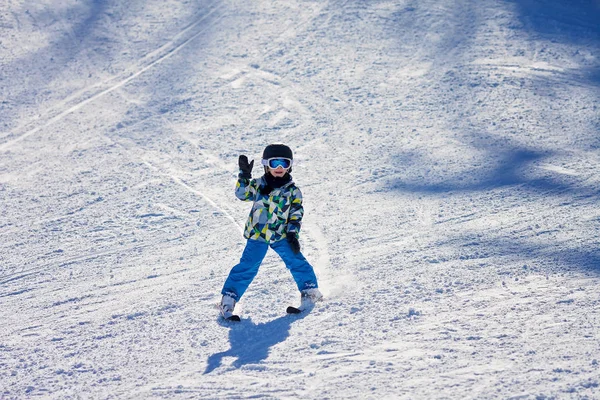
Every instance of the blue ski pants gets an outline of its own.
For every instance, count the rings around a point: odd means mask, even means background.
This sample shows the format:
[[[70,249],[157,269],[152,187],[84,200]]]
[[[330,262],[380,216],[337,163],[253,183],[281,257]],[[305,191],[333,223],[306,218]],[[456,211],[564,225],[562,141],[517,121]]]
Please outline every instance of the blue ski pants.
[[[317,280],[313,268],[301,253],[294,254],[288,241],[284,239],[269,244],[265,242],[249,239],[243,252],[239,263],[232,268],[221,292],[224,295],[229,295],[238,302],[256,275],[269,247],[271,247],[281,258],[290,271],[297,286],[300,291],[306,289],[318,287]]]

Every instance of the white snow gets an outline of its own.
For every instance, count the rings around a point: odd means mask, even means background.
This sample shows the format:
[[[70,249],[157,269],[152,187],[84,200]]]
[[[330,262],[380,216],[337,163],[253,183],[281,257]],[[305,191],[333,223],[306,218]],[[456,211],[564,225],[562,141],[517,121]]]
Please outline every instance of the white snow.
[[[148,1],[4,0],[0,8],[0,398],[199,398],[506,399],[600,398],[600,154],[600,3],[596,0],[422,0]],[[304,193],[306,213],[302,238],[303,252],[316,269],[326,300],[307,316],[285,316],[285,308],[300,301],[290,274],[271,251],[238,307],[243,319],[238,325],[219,322],[216,307],[223,282],[244,248],[241,230],[250,207],[233,196],[239,153],[256,160],[254,174],[259,177],[261,149],[271,142],[285,142],[295,150],[294,178]]]

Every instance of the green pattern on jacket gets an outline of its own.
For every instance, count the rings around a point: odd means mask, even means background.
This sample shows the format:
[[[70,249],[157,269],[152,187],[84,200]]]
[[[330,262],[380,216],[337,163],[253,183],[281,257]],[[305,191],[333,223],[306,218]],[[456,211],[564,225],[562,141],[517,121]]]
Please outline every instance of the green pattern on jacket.
[[[269,243],[283,239],[290,233],[299,234],[303,215],[302,196],[300,189],[291,181],[280,188],[274,188],[269,195],[260,194],[259,187],[266,185],[266,180],[262,177],[258,179],[238,178],[235,193],[240,200],[254,202],[245,226],[244,237]]]

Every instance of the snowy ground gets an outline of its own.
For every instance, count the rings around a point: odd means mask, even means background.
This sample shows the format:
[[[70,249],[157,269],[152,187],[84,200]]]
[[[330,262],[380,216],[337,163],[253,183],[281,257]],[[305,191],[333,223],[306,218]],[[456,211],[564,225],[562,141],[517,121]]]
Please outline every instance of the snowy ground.
[[[3,0],[0,15],[0,398],[301,398],[600,399],[600,137],[600,2],[596,0],[321,0],[217,1],[132,0]],[[285,142],[295,149],[294,178],[304,192],[306,213],[302,239],[305,255],[315,265],[326,301],[306,317],[285,317],[285,307],[299,300],[290,276],[278,258],[271,253],[240,305],[243,321],[236,325],[219,323],[215,307],[223,281],[245,245],[240,231],[250,207],[233,196],[239,153],[258,160],[266,143]]]

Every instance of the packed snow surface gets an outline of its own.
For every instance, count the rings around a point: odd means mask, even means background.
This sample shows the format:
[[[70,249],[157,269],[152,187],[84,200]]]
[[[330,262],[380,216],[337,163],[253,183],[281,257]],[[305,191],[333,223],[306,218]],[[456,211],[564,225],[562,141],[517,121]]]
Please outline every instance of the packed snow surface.
[[[0,15],[0,399],[42,398],[191,399],[249,398],[301,399],[571,399],[600,398],[600,8],[599,0],[215,0],[35,0],[3,0]],[[287,143],[295,152],[293,175],[304,195],[305,215],[301,239],[304,254],[316,269],[326,299],[309,314],[286,316],[285,308],[299,303],[299,294],[281,260],[271,251],[238,308],[243,320],[238,324],[219,321],[216,306],[222,285],[245,245],[241,231],[250,207],[233,196],[240,153],[258,161],[265,145],[275,142]],[[264,172],[255,161],[254,177]]]

